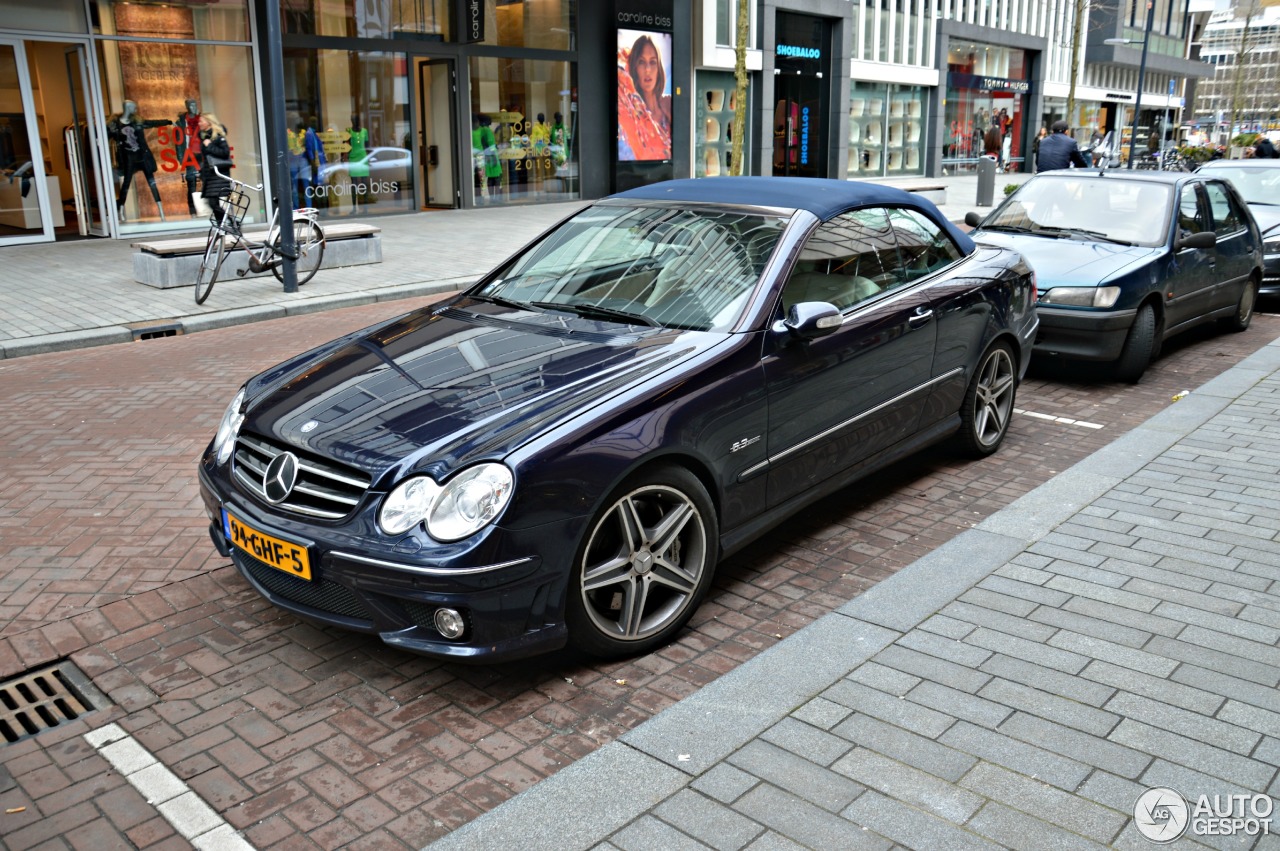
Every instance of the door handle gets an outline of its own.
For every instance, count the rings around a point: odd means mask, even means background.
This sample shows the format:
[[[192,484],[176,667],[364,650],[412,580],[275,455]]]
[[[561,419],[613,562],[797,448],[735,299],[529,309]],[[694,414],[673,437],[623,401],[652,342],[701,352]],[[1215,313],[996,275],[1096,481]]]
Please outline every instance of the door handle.
[[[928,322],[933,318],[934,312],[931,308],[918,307],[913,315],[908,318],[908,323],[911,328],[919,328]]]

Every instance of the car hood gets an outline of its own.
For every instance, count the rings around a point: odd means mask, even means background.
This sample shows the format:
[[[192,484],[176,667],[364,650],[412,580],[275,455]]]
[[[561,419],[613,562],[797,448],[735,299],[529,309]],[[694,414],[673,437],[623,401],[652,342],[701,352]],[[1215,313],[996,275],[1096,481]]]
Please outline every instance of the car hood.
[[[1015,249],[1022,254],[1036,272],[1038,290],[1043,292],[1052,286],[1097,286],[1117,278],[1161,256],[1166,251],[1164,247],[1134,246],[1067,238],[1056,238],[976,230],[972,235],[976,241]]]
[[[1265,236],[1272,236],[1280,226],[1280,205],[1262,204],[1249,204],[1249,209],[1255,220],[1261,233]]]
[[[242,429],[367,472],[376,483],[382,475],[420,469],[438,478],[478,458],[499,458],[539,434],[591,410],[606,399],[729,339],[725,334],[668,330],[585,320],[565,314],[517,310],[460,298],[380,325],[291,363],[288,372],[261,386],[249,385],[250,401]]]

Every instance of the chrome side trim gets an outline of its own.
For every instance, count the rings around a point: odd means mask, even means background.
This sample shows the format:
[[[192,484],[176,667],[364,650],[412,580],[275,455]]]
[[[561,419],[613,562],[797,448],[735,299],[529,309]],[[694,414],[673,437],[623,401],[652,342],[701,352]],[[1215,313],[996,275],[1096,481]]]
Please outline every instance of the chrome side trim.
[[[855,424],[859,421],[903,400],[913,395],[929,389],[941,382],[963,372],[963,368],[957,367],[948,372],[882,403],[778,453],[738,474],[738,480],[742,481],[790,455],[803,450],[812,444]]]
[[[484,573],[512,567],[533,561],[533,557],[527,557],[493,565],[471,568],[433,568],[410,565],[362,556],[335,550],[329,554],[334,557],[346,559],[364,564],[412,573],[433,576],[446,576],[469,575]]]

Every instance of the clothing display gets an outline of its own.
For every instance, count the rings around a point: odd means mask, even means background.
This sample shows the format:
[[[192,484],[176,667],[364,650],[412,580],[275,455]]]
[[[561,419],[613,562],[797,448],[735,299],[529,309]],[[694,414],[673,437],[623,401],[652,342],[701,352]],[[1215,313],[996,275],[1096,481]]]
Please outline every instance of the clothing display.
[[[175,123],[179,129],[175,141],[178,160],[182,167],[184,180],[187,186],[187,199],[189,215],[195,216],[196,212],[193,195],[196,191],[200,168],[201,141],[199,133],[200,110],[196,101],[188,99],[185,111],[179,114]]]
[[[143,174],[159,210],[161,221],[165,220],[163,207],[155,180],[156,162],[146,138],[146,130],[155,127],[173,125],[172,121],[166,119],[154,120],[144,120],[138,116],[136,104],[126,100],[124,111],[109,122],[107,128],[109,137],[115,142],[116,166],[122,177],[116,204],[122,221],[124,217],[124,208],[133,179],[139,173]]]
[[[353,178],[361,178],[368,177],[370,173],[368,162],[368,149],[369,134],[367,129],[354,126],[348,130],[350,149],[348,156],[348,175]]]

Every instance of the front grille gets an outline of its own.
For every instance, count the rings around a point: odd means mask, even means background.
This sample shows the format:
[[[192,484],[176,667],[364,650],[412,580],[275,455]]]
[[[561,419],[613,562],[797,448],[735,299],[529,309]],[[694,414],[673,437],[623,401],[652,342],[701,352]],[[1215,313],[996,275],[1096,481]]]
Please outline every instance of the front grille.
[[[280,454],[290,450],[298,459],[298,478],[290,494],[277,507],[299,514],[325,519],[336,520],[348,516],[360,501],[372,481],[368,475],[297,450],[280,446],[256,436],[242,435],[237,438],[234,460],[234,475],[239,485],[262,501],[268,502],[262,481],[268,465]]]
[[[319,611],[365,621],[371,621],[368,611],[350,589],[338,583],[321,578],[308,581],[285,573],[260,561],[238,549],[233,551],[233,558],[252,578],[273,594],[305,607]]]

